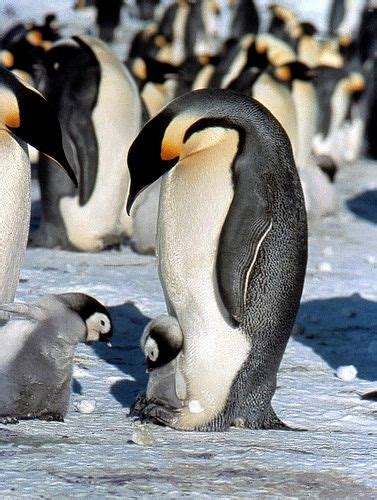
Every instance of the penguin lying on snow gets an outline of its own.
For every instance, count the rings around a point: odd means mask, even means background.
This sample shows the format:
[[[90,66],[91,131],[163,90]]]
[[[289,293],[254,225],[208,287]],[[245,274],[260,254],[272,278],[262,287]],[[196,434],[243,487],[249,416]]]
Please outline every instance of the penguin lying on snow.
[[[276,386],[276,374],[295,319],[301,296],[307,257],[307,229],[304,199],[288,138],[281,126],[268,110],[254,100],[235,92],[214,89],[195,91],[175,99],[143,128],[129,150],[128,161],[131,178],[128,211],[140,190],[162,176],[159,210],[157,250],[160,276],[170,316],[177,321],[183,336],[183,347],[176,364],[175,375],[158,384],[158,371],[148,394],[135,403],[135,407],[140,415],[179,429],[224,430],[235,424],[251,428],[285,428],[270,405]],[[178,378],[180,382],[178,393],[173,384]],[[171,394],[178,395],[179,402],[172,401]]]
[[[14,298],[21,264],[26,247],[29,225],[31,200],[30,187],[31,180],[30,163],[26,143],[30,144],[47,155],[60,165],[70,177],[68,181],[73,188],[72,181],[77,185],[75,176],[66,158],[62,144],[62,135],[58,119],[41,94],[31,87],[23,83],[9,71],[0,67],[0,172],[1,176],[0,191],[1,206],[0,221],[0,302],[11,302]]]
[[[17,303],[0,305],[0,314],[11,317],[6,324],[0,328],[0,337],[2,345],[0,356],[0,423],[13,423],[20,419],[37,419],[62,421],[68,408],[74,356],[76,345],[80,342],[91,343],[97,341],[107,342],[109,346],[112,333],[112,321],[106,308],[95,299],[87,295],[79,293],[65,293],[60,295],[45,296],[33,304]]]

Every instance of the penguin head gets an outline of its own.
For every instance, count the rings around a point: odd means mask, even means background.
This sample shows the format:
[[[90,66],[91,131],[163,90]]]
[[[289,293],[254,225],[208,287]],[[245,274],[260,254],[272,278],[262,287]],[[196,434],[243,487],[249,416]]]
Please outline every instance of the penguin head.
[[[9,133],[13,134],[20,139],[33,146],[38,150],[51,158],[60,166],[64,169],[77,187],[77,181],[75,175],[67,159],[63,149],[61,128],[57,117],[43,96],[34,88],[22,81],[9,71],[0,67],[0,129],[4,130]]]
[[[303,63],[298,61],[294,61],[280,66],[274,69],[274,73],[278,80],[285,81],[301,80],[302,81],[309,81],[315,78],[316,74],[314,70]]]
[[[147,361],[147,371],[151,371],[157,368],[165,365],[177,357],[183,346],[183,336],[179,325],[176,319],[170,316],[165,315],[161,315],[150,322],[146,327],[143,333],[140,343]]]
[[[86,335],[83,341],[89,345],[97,341],[104,342],[111,348],[111,340],[113,333],[113,326],[111,317],[107,308],[94,298],[88,295],[80,293],[65,293],[58,295],[58,298],[66,304],[68,308],[77,313],[84,322],[86,326]]]
[[[222,89],[200,89],[183,95],[173,100],[155,116],[146,123],[130,147],[128,154],[128,164],[131,180],[129,193],[127,201],[127,210],[129,214],[136,196],[145,188],[173,168],[177,163],[194,159],[208,148],[212,148],[238,133],[241,145],[244,129],[241,119],[243,103],[246,111],[250,104],[250,98],[240,93]],[[224,106],[227,106],[227,113],[224,117]]]
[[[314,37],[313,36],[318,32],[316,28],[312,23],[308,22],[304,22],[297,24],[293,31],[293,36],[296,40],[304,36]]]
[[[161,62],[155,59],[148,56],[143,57],[145,58],[136,57],[133,62],[131,66],[133,74],[138,78],[143,81],[149,81],[154,83],[163,84],[166,80],[171,79],[178,79],[179,68],[168,63]]]

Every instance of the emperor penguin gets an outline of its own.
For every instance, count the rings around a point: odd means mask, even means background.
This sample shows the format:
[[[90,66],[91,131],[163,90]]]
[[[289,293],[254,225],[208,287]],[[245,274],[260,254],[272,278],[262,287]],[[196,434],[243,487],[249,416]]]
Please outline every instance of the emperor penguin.
[[[273,115],[277,118],[287,133],[292,145],[294,155],[297,155],[298,143],[298,128],[297,119],[294,102],[289,86],[279,78],[275,78],[275,69],[283,65],[296,61],[296,54],[290,46],[273,36],[268,34],[263,34],[258,36],[256,42],[257,50],[261,53],[266,52],[270,67],[263,71],[252,86],[250,92],[252,97],[260,102],[269,109]]]
[[[0,193],[1,201],[0,224],[0,303],[13,301],[18,281],[20,269],[26,248],[29,226],[31,203],[31,172],[28,151],[26,142],[53,159],[71,178],[67,180],[74,187],[76,179],[65,155],[62,144],[62,135],[58,119],[42,95],[33,88],[25,84],[9,71],[0,67],[0,164],[1,176]]]
[[[56,111],[62,124],[64,147],[80,181],[77,195],[62,177],[51,173],[47,160],[43,162],[39,171],[42,207],[42,224],[31,238],[31,245],[38,246],[72,248],[82,251],[97,251],[119,242],[131,233],[131,222],[124,207],[130,181],[126,162],[128,147],[139,131],[143,112],[139,93],[134,79],[108,46],[98,39],[87,36],[82,36],[58,42],[46,53],[46,81],[45,92],[49,101]]]
[[[350,72],[342,68],[337,68],[326,66],[316,67],[317,76],[314,80],[318,97],[319,112],[316,133],[313,138],[312,148],[318,163],[323,170],[328,172],[333,178],[335,173],[345,162],[355,161],[360,152],[364,129],[364,120],[354,112],[354,103],[365,89],[365,80],[362,74],[358,72]],[[348,148],[343,148],[346,143]]]
[[[59,295],[43,296],[34,303],[13,303],[0,306],[0,316],[8,319],[7,323],[0,329],[0,339],[2,346],[0,357],[0,423],[13,423],[20,419],[36,419],[63,421],[69,406],[70,390],[73,367],[73,359],[76,347],[79,342],[90,344],[97,341],[105,342],[111,347],[112,321],[106,308],[94,298],[82,293],[65,293]]]
[[[278,67],[275,71],[278,77],[289,82],[291,86],[291,92],[294,104],[297,123],[298,138],[295,159],[303,188],[309,225],[314,223],[321,217],[335,214],[338,209],[338,202],[336,192],[332,183],[329,178],[318,166],[312,153],[312,143],[316,130],[318,108],[316,90],[312,80],[316,77],[315,71],[302,62],[296,61]]]
[[[307,226],[304,199],[289,140],[281,125],[264,106],[242,94],[222,89],[202,89],[178,97],[145,125],[130,148],[128,156],[131,184],[127,205],[129,211],[140,190],[162,176],[158,221],[157,249],[159,273],[169,315],[177,321],[183,337],[183,346],[177,358],[176,376],[170,381],[180,380],[179,389],[165,385],[165,395],[178,394],[180,403],[167,402],[155,380],[158,391],[140,399],[135,405],[140,415],[178,429],[187,430],[225,430],[234,424],[250,428],[285,428],[270,404],[276,388],[277,371],[295,319],[301,296],[307,259]]]

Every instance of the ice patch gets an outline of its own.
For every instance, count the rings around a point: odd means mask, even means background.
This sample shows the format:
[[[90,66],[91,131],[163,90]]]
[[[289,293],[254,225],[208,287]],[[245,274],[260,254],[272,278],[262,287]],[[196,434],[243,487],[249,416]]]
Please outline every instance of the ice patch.
[[[332,270],[332,265],[328,262],[324,262],[320,263],[318,268],[320,272],[331,272]]]
[[[356,368],[352,365],[347,365],[349,366],[339,366],[336,371],[336,374],[339,379],[346,381],[351,381],[355,379],[358,373]]]
[[[83,414],[92,414],[96,406],[96,402],[93,400],[84,400],[84,399],[74,404],[76,405],[74,405],[75,410]]]

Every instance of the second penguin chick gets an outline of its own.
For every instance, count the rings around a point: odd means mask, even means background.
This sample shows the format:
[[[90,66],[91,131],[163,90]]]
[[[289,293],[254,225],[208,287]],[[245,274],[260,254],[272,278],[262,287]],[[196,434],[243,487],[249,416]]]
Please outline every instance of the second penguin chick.
[[[174,317],[166,315],[162,315],[153,319],[146,327],[141,338],[141,346],[147,361],[147,370],[149,373],[149,378],[145,396],[149,400],[155,400],[162,401],[175,407],[180,406],[186,395],[186,389],[184,380],[179,369],[179,355],[183,346],[183,335],[178,322]],[[137,410],[137,401],[133,407]]]
[[[13,423],[21,419],[37,419],[63,421],[69,405],[70,391],[73,368],[73,360],[76,347],[79,342],[90,344],[96,341],[102,341],[111,346],[112,322],[109,313],[105,307],[94,298],[81,293],[63,293],[65,294],[44,296],[32,304],[20,303],[0,305],[0,314],[9,320],[0,329],[0,339],[3,347],[0,352],[0,423]]]

